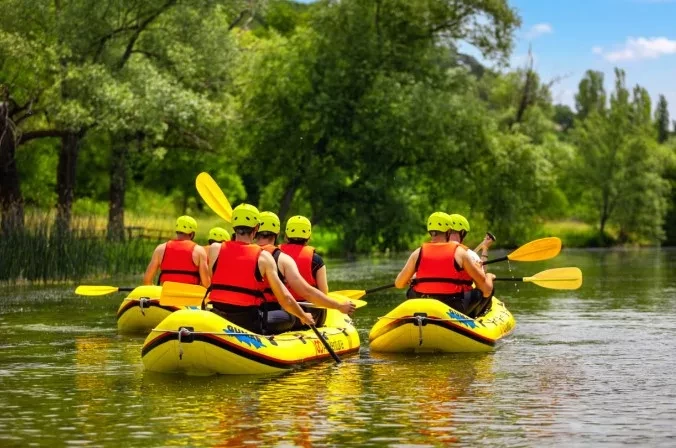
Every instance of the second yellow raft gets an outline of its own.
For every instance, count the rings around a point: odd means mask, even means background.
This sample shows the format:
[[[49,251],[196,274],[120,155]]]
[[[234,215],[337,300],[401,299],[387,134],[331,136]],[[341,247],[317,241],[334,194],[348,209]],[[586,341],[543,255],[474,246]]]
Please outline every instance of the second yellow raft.
[[[514,318],[501,301],[493,297],[490,311],[485,315],[476,319],[471,318],[435,299],[413,299],[407,300],[383,317],[374,325],[369,334],[370,347],[373,352],[403,352],[426,353],[481,352],[492,351],[499,341],[512,332],[515,326]]]

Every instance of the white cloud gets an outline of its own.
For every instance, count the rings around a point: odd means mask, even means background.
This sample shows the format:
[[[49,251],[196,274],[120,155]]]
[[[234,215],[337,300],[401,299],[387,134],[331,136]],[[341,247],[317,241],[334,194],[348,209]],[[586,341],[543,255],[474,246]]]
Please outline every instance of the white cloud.
[[[540,23],[532,26],[526,34],[526,38],[533,39],[540,36],[545,34],[549,34],[553,32],[553,27],[548,23]]]
[[[637,38],[629,37],[623,47],[614,51],[604,52],[601,47],[596,47],[592,48],[592,52],[596,54],[602,54],[605,59],[611,62],[626,61],[645,59],[655,59],[665,55],[676,54],[676,40],[671,40],[664,37],[649,38],[641,37]]]

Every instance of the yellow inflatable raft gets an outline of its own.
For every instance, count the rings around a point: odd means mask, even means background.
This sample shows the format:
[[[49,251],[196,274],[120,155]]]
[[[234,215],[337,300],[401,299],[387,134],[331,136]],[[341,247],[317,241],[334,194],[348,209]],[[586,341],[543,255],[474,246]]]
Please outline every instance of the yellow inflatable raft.
[[[142,351],[142,359],[146,370],[165,373],[183,373],[191,375],[236,374],[262,374],[283,372],[303,364],[332,359],[330,354],[312,330],[302,331],[292,331],[276,335],[266,336],[250,332],[209,311],[186,309],[175,312],[161,322],[146,339]],[[350,317],[329,308],[324,326],[317,328],[338,356],[359,352],[359,335]]]
[[[119,306],[117,313],[117,325],[119,333],[130,334],[147,334],[163,320],[175,311],[188,308],[199,309],[201,305],[201,297],[168,297],[162,293],[163,287],[159,286],[139,286],[129,293]]]
[[[501,301],[493,297],[491,310],[484,316],[473,319],[434,299],[413,299],[407,300],[378,321],[371,330],[369,335],[370,347],[373,352],[407,352],[422,353],[483,352],[492,350],[501,339],[511,333],[515,326],[514,318]]]

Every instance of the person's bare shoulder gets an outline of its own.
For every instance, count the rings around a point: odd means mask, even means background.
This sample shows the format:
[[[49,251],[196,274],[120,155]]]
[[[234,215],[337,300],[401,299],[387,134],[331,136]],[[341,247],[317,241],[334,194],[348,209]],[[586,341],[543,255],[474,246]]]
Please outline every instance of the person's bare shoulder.
[[[155,248],[154,253],[157,254],[164,253],[164,252],[166,248],[167,244],[166,242],[160,244]]]

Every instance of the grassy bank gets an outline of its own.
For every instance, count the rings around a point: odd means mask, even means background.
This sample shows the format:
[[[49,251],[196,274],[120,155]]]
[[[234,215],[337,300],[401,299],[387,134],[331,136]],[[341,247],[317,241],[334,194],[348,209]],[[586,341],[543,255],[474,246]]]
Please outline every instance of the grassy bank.
[[[130,213],[126,214],[126,225],[130,227],[152,229],[160,232],[156,238],[133,238],[120,242],[110,242],[105,237],[107,220],[105,216],[95,215],[78,215],[73,218],[72,232],[60,236],[55,231],[53,214],[31,210],[27,215],[25,229],[22,233],[6,234],[0,238],[0,282],[45,282],[78,280],[124,274],[140,275],[146,267],[154,246],[172,236],[175,216],[143,216]],[[555,236],[562,238],[564,247],[599,247],[601,243],[598,232],[592,225],[572,221],[546,222],[532,237]],[[324,256],[341,256],[341,242],[338,234],[316,226],[310,243]],[[198,222],[196,241],[200,244],[206,244],[209,229],[217,225],[231,230],[227,224],[214,214],[194,216]],[[469,237],[467,243],[471,248],[479,243],[484,234],[477,234]],[[616,238],[611,229],[606,241],[613,242]],[[426,235],[420,234],[420,243],[426,239]],[[501,247],[499,235],[495,248]]]

